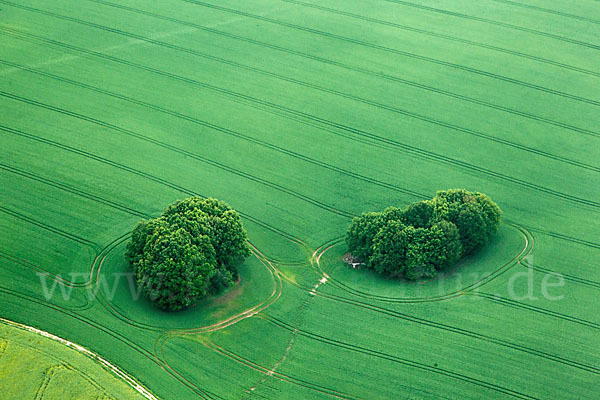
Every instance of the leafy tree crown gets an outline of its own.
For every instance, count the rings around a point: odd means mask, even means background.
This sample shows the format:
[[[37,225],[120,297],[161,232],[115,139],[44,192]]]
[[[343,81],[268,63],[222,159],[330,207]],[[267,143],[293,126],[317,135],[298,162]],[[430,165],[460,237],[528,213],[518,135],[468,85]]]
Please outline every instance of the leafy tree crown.
[[[460,258],[473,252],[486,244],[497,231],[501,217],[501,210],[487,195],[462,189],[452,189],[445,191],[439,191],[433,199],[414,203],[403,209],[391,207],[382,212],[370,212],[354,218],[346,233],[346,242],[352,255],[364,262],[367,267],[388,276],[416,279],[432,277],[439,271],[454,265]]]
[[[250,255],[246,233],[238,213],[225,202],[209,198],[193,197],[173,203],[158,218],[139,222],[132,231],[131,239],[127,245],[126,256],[133,268],[138,284],[153,303],[162,309],[175,311],[187,308],[203,297],[216,294],[233,285],[238,277],[237,265]]]

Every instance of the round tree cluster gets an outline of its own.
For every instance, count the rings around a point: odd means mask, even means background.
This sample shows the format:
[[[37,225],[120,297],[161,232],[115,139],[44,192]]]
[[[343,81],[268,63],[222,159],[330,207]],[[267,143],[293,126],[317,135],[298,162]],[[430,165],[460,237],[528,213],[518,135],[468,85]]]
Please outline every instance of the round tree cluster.
[[[391,207],[382,212],[369,212],[353,219],[346,236],[346,242],[353,257],[364,263],[368,267],[385,276],[406,278],[411,280],[435,277],[437,272],[455,264],[460,258],[471,253],[487,243],[497,230],[500,222],[501,210],[487,195],[462,189],[454,189],[445,191],[439,191],[433,199],[414,203],[403,210]]]
[[[237,266],[250,254],[246,233],[243,227],[238,213],[225,202],[209,198],[192,197],[172,204],[157,218],[138,223],[132,232],[131,239],[127,246],[126,256],[131,264],[136,275],[137,284],[155,305],[163,309],[174,311],[186,308],[205,296],[217,294],[234,284],[238,278]]]

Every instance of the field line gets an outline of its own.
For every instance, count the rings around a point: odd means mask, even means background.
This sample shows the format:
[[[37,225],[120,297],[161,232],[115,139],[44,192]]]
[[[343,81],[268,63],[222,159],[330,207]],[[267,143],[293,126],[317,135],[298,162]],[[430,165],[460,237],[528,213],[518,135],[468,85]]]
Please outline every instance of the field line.
[[[64,63],[82,58],[84,56],[80,55],[70,54],[72,55],[65,55],[61,57],[43,62],[38,63],[32,66],[37,68],[57,64]],[[112,51],[117,50],[133,47],[140,44],[144,44],[147,42],[140,40],[131,40],[122,44],[106,47],[99,50],[101,52],[107,53]],[[164,38],[178,35],[192,32],[192,29],[183,29],[175,31],[161,34],[154,36],[156,38]],[[17,72],[17,69],[9,69],[4,71],[0,71],[0,76],[4,76]]]
[[[67,78],[36,70],[6,61],[0,60],[0,64],[10,65],[23,70],[36,74],[80,87],[154,110],[176,118],[197,124],[210,129],[257,145],[324,168],[359,180],[419,198],[427,198],[425,194],[420,193],[389,183],[344,169],[328,163],[296,152],[233,130],[216,125],[185,114],[123,95]]]
[[[385,20],[360,15],[333,8],[325,7],[318,4],[308,3],[296,0],[280,0],[280,1],[312,8],[331,13],[357,19],[368,22],[384,26],[392,27],[398,29],[446,40],[507,54],[570,70],[594,76],[600,77],[600,73],[593,71],[537,56],[485,43],[473,41],[455,36],[422,29]],[[101,0],[89,0],[87,1],[104,2]]]
[[[186,335],[165,333],[157,338],[154,345],[154,354],[157,360],[159,360],[163,368],[173,376],[177,376],[179,380],[185,382],[189,386],[195,388],[196,392],[204,399],[212,399],[214,398],[223,399],[222,397],[214,393],[202,389],[172,366],[165,357],[165,346],[168,341],[175,337],[183,337]]]
[[[223,89],[199,82],[192,79],[180,77],[169,73],[104,55],[98,54],[92,54],[100,57],[108,59],[112,61],[134,66],[143,69],[178,80],[212,90],[228,96],[239,97],[246,101],[253,103],[261,104],[273,109],[273,113],[287,118],[291,117],[281,114],[281,112],[290,114],[293,117],[297,116],[303,119],[301,122],[328,132],[353,140],[364,142],[359,138],[350,136],[335,130],[341,130],[349,133],[353,135],[358,135],[381,143],[391,147],[395,147],[404,152],[408,152],[416,156],[454,164],[466,168],[489,175],[550,194],[584,204],[593,206],[592,202],[534,184],[506,175],[489,170],[464,162],[458,162],[457,160],[412,146],[363,131],[295,110],[230,91],[224,91]],[[579,166],[586,165],[581,163],[566,159],[562,160],[566,162],[579,164]],[[586,166],[586,168],[598,168],[591,166]],[[78,51],[83,51],[90,52],[79,48]],[[369,144],[373,145],[375,143],[363,142]],[[325,127],[327,126],[333,128],[333,130]]]
[[[565,42],[597,50],[600,50],[600,46],[588,43],[570,38],[524,27],[475,16],[443,9],[436,8],[409,2],[402,0],[385,0],[385,1],[408,7],[424,10],[430,12],[442,14],[464,19],[466,19],[515,30],[546,37]]]
[[[179,0],[189,3],[225,12],[244,16],[282,26],[310,33],[327,38],[334,39],[389,53],[430,63],[444,67],[461,70],[470,73],[523,86],[532,89],[544,91],[552,94],[595,105],[600,107],[600,102],[595,100],[544,87],[531,83],[512,78],[487,71],[426,56],[416,54],[361,40],[343,36],[290,23],[238,10],[215,5],[195,0]]]
[[[24,267],[41,273],[47,277],[58,282],[63,285],[75,288],[78,287],[85,287],[89,282],[76,283],[62,278],[62,276],[51,273],[47,271],[42,267],[35,265],[28,261],[14,256],[0,249],[0,257],[20,265]]]
[[[529,9],[535,10],[540,12],[552,14],[568,18],[576,19],[582,21],[588,22],[594,24],[600,24],[600,20],[598,20],[581,16],[567,13],[551,9],[536,6],[509,0],[489,0],[499,3],[507,4],[513,6]]]
[[[135,39],[128,42],[100,49],[100,52],[104,53],[127,48],[146,43],[146,41]],[[81,58],[81,55],[66,55],[58,58],[35,64],[33,67],[39,67],[57,64],[66,62]],[[197,29],[183,29],[161,33],[152,36],[153,39],[159,39],[171,37],[193,32]],[[243,17],[235,17],[228,20],[209,25],[211,27],[216,27],[230,24],[243,19]],[[5,71],[0,71],[0,76],[9,74],[15,72],[15,70],[9,70]],[[15,3],[9,5],[14,5]]]
[[[532,89],[549,93],[555,95],[590,104],[600,106],[600,101],[564,92],[490,72],[470,67],[463,65],[445,61],[400,50],[338,35],[276,20],[259,15],[246,13],[231,9],[191,0],[180,0],[187,2],[241,15],[248,16],[287,27],[305,31],[329,38],[332,38],[410,58],[411,58],[449,68],[456,69],[475,74],[511,83]],[[67,16],[51,12],[17,4],[4,0],[0,0],[0,3],[32,12],[38,13],[100,29],[156,44],[161,42],[135,34],[122,31],[90,22]],[[169,45],[172,47],[178,47],[174,45]]]
[[[575,196],[488,169],[457,159],[413,146],[394,140],[385,138],[368,132],[297,111],[280,106],[269,104],[284,111],[292,113],[338,130],[346,132],[338,134],[349,139],[354,140],[352,136],[356,135],[381,142],[402,152],[410,155],[440,162],[481,174],[489,176],[556,197],[585,206],[600,208],[600,203]],[[251,180],[259,179],[256,182],[275,188],[272,182],[239,171],[196,154],[169,144],[114,125],[106,122],[54,106],[25,98],[6,92],[0,91],[0,95],[18,101],[43,108],[89,122],[148,142],[188,156],[221,169],[227,168],[227,171]],[[314,205],[345,217],[350,217],[354,214],[333,207],[288,188],[275,184],[280,190],[292,196],[297,197]]]
[[[202,390],[190,383],[181,379],[180,377],[166,369],[166,368],[156,356],[144,349],[140,347],[129,339],[115,332],[103,325],[99,324],[68,309],[46,302],[41,301],[31,297],[0,286],[0,292],[16,297],[23,300],[35,303],[44,307],[47,307],[62,313],[82,322],[82,323],[105,333],[121,342],[133,350],[154,363],[160,367],[189,389],[207,399],[213,398],[202,395]],[[113,243],[119,239],[118,237]]]
[[[122,127],[81,114],[40,102],[22,97],[6,92],[0,91],[0,96],[5,97],[34,106],[48,110],[90,123],[146,142],[176,153],[187,156],[195,160],[250,181],[263,185],[304,201],[324,210],[346,218],[353,217],[354,213],[342,210],[292,189],[246,172],[187,150],[133,131]]]
[[[38,389],[34,398],[36,400],[41,400],[43,399],[48,386],[52,378],[59,372],[64,369],[65,369],[64,365],[58,364],[59,365],[54,365],[50,367],[45,371],[43,380],[41,384]]]
[[[135,216],[142,218],[151,218],[150,215],[133,209],[125,205],[88,193],[73,186],[33,173],[0,162],[0,169],[4,170],[27,179],[39,182],[76,195],[102,204]]]
[[[135,13],[191,27],[214,34],[266,48],[308,59],[321,63],[387,80],[442,95],[479,105],[489,108],[567,129],[587,135],[599,137],[600,133],[595,132],[554,120],[507,107],[483,100],[470,97],[395,76],[351,65],[280,46],[223,31],[216,30],[196,23],[185,21],[139,9],[116,4],[101,0],[87,0]],[[244,65],[203,53],[203,57],[219,62],[231,65],[237,65],[255,72],[292,81],[292,78],[285,77],[254,67]],[[557,63],[568,69],[572,69],[579,72],[600,77],[599,73]],[[549,59],[545,62],[552,63]]]
[[[401,319],[433,328],[441,329],[457,334],[462,335],[533,355],[563,364],[572,367],[596,374],[600,374],[600,368],[556,355],[491,336],[453,326],[424,319],[356,300],[325,293],[311,293],[314,295],[320,296],[327,299],[336,301],[384,314],[388,316]],[[519,263],[528,254],[532,251],[534,243],[534,238],[525,229],[519,228],[525,239],[525,245],[521,253],[503,267],[496,271],[491,279],[493,279],[502,274]],[[335,245],[336,241],[332,243],[327,243],[315,250],[312,258],[318,262],[325,251]],[[470,294],[474,288],[482,285],[482,282],[478,282],[469,286],[469,290],[463,291],[457,294],[457,296]],[[294,282],[288,280],[284,278],[287,282],[307,292],[311,291],[309,287],[304,287]],[[331,277],[321,270],[321,272],[326,279],[331,280]],[[371,300],[378,300],[385,301],[385,299],[374,298]],[[443,299],[432,299],[431,301],[445,300]],[[260,317],[267,314],[260,314]]]
[[[591,373],[595,375],[600,375],[600,368],[592,365],[563,357],[557,354],[547,352],[499,338],[487,335],[461,328],[416,317],[405,318],[397,317],[406,321],[416,323],[431,328],[443,330],[451,334],[455,334],[484,342],[489,345],[493,345],[513,350],[555,362],[562,365],[574,368]],[[257,316],[286,329],[319,338],[318,337],[334,341],[336,340],[307,331],[270,315],[262,313]],[[373,311],[386,310],[379,307],[373,306]],[[395,311],[389,310],[392,314]],[[330,300],[336,300],[331,297]],[[354,346],[349,343],[348,346]],[[377,308],[381,310],[374,310]],[[390,357],[394,356],[388,354]]]
[[[308,381],[290,376],[279,372],[273,371],[272,372],[266,367],[260,365],[212,342],[209,341],[204,344],[209,348],[224,356],[264,374],[268,376],[274,377],[280,380],[310,389],[331,396],[335,398],[351,400],[360,400],[360,398],[312,383]]]
[[[536,265],[526,265],[520,262],[521,265],[527,268],[531,268],[535,270],[543,273],[556,275],[561,276],[566,280],[580,284],[600,289],[600,282],[598,282],[586,279],[573,275],[567,274],[548,268]]]
[[[197,387],[186,382],[165,368],[161,361],[151,352],[141,347],[127,337],[120,334],[101,324],[70,310],[45,301],[41,301],[35,298],[7,288],[0,286],[0,292],[27,302],[33,303],[39,306],[48,308],[72,318],[82,323],[115,339],[124,345],[156,365],[178,381],[184,386],[197,394],[200,394]],[[1,318],[0,323],[2,323]]]
[[[166,329],[159,326],[138,322],[125,316],[121,310],[104,297],[104,292],[98,289],[99,297],[99,303],[121,321],[131,326],[157,332],[161,332],[167,335],[183,335],[197,333],[210,332],[223,329],[247,318],[251,317],[265,309],[277,301],[281,295],[282,287],[281,280],[277,271],[273,265],[250,243],[253,254],[265,267],[269,273],[273,281],[273,290],[267,298],[258,304],[252,307],[226,319],[207,326],[187,328],[174,328]],[[95,272],[95,281],[92,277],[94,270],[92,270],[90,274],[93,285],[98,285],[102,267],[107,256],[120,244],[130,236],[127,234],[119,237],[118,241],[114,241],[108,249],[104,252]]]
[[[459,373],[441,368],[432,366],[404,358],[391,355],[361,346],[353,345],[340,341],[312,334],[302,330],[288,326],[281,325],[276,318],[269,316],[265,318],[275,324],[290,331],[297,329],[298,333],[308,338],[319,342],[328,345],[390,361],[429,372],[439,374],[465,382],[489,389],[521,399],[535,399],[534,397],[518,392],[518,391],[507,388]],[[274,376],[279,373],[275,372]]]
[[[527,227],[530,231],[534,232],[551,237],[557,239],[562,240],[580,245],[591,248],[596,249],[600,249],[600,243],[590,241],[566,235],[533,227]]]
[[[507,307],[511,307],[552,317],[585,326],[598,330],[600,330],[600,323],[598,323],[547,309],[530,305],[523,302],[514,300],[494,294],[479,292],[465,293],[468,295],[484,298],[488,300]]]
[[[263,74],[329,94],[348,99],[380,109],[391,112],[457,132],[473,136],[502,145],[511,147],[553,160],[596,172],[600,172],[600,167],[563,157],[538,149],[524,145],[476,130],[449,123],[430,117],[349,94],[332,89],[308,83],[237,63],[226,62],[237,67],[244,68]],[[168,114],[177,118],[199,124],[208,128],[256,143],[263,146],[264,142],[202,120],[140,100],[70,79],[41,71],[0,59],[0,63],[32,73],[113,97],[164,113]],[[298,114],[303,112],[260,100],[249,96],[243,97],[252,103],[252,107],[263,109],[257,105],[270,107],[274,110],[279,109]],[[244,95],[223,88],[197,81],[207,89],[215,91],[221,95],[236,98]],[[267,147],[291,155],[293,152],[268,143]],[[316,118],[314,115],[304,114],[311,117]],[[279,115],[289,119],[287,115]],[[306,161],[308,157],[302,156]]]
[[[174,329],[166,331],[156,340],[154,347],[154,354],[166,368],[183,379],[191,385],[197,386],[189,380],[175,369],[167,360],[165,354],[165,347],[168,341],[177,337],[183,337],[190,335],[204,334],[214,332],[231,326],[241,321],[252,317],[265,310],[277,301],[282,293],[282,281],[276,268],[256,247],[249,243],[253,253],[268,270],[274,282],[274,288],[269,298],[262,302],[236,315],[214,324],[205,327],[184,329]]]
[[[158,183],[181,193],[191,196],[197,196],[205,198],[207,197],[195,191],[191,190],[169,181],[125,165],[85,151],[48,139],[44,138],[16,129],[5,126],[0,124],[0,131],[19,136],[70,152],[91,160],[96,161]],[[239,212],[244,218],[264,228],[289,240],[299,244],[303,247],[307,245],[300,239],[274,226],[243,212]]]
[[[0,338],[0,360],[8,348],[8,340],[4,338]]]
[[[94,250],[95,253],[97,253],[101,246],[98,244],[89,240],[74,234],[65,231],[61,229],[45,223],[8,208],[0,205],[0,211],[13,217],[56,234],[63,237],[87,246]]]

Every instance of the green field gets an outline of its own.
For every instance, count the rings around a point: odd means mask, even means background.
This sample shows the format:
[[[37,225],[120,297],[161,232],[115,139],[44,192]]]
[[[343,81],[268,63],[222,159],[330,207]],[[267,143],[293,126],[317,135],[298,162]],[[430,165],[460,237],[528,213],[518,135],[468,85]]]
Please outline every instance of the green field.
[[[34,333],[26,331],[0,320],[0,378],[3,390],[2,398],[59,399],[94,399],[103,400],[124,398],[141,399],[136,393],[123,382],[113,376],[96,362],[62,344]]]
[[[370,0],[160,0],[0,0],[0,317],[43,330],[77,344],[108,360],[160,399],[439,399],[593,399],[600,391],[600,267],[600,3],[596,0]],[[169,203],[194,195],[220,198],[240,212],[255,254],[242,265],[240,284],[181,313],[163,313],[132,292],[123,248],[136,221],[158,216]],[[504,211],[504,224],[490,245],[433,281],[414,283],[387,279],[342,263],[344,232],[353,216],[392,205],[401,207],[453,187],[487,193]],[[142,398],[125,381],[65,345],[0,325],[0,397],[11,399],[43,398]]]

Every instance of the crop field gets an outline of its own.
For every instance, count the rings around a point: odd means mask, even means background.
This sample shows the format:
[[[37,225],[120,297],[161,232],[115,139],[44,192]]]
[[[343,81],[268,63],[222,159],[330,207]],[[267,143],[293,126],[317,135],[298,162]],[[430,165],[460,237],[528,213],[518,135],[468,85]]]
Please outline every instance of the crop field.
[[[24,328],[0,320],[0,334],[2,338],[0,345],[0,378],[2,382],[3,398],[15,397],[35,399],[49,398],[54,399],[76,398],[83,399],[112,399],[125,398],[140,399],[144,398],[108,372],[102,369],[100,365],[62,344],[47,338],[43,338],[36,332],[27,332]]]
[[[0,394],[1,398],[294,399],[593,399],[600,390],[600,85],[600,3],[596,0],[247,0],[0,0],[0,318]],[[158,216],[170,202],[195,195],[222,199],[240,212],[254,254],[240,267],[241,281],[226,293],[177,313],[161,312],[137,292],[123,251],[137,221]],[[503,210],[503,224],[490,245],[428,283],[392,280],[344,264],[344,234],[352,218],[364,212],[404,206],[453,187],[487,193]],[[72,344],[41,337],[34,327]]]

